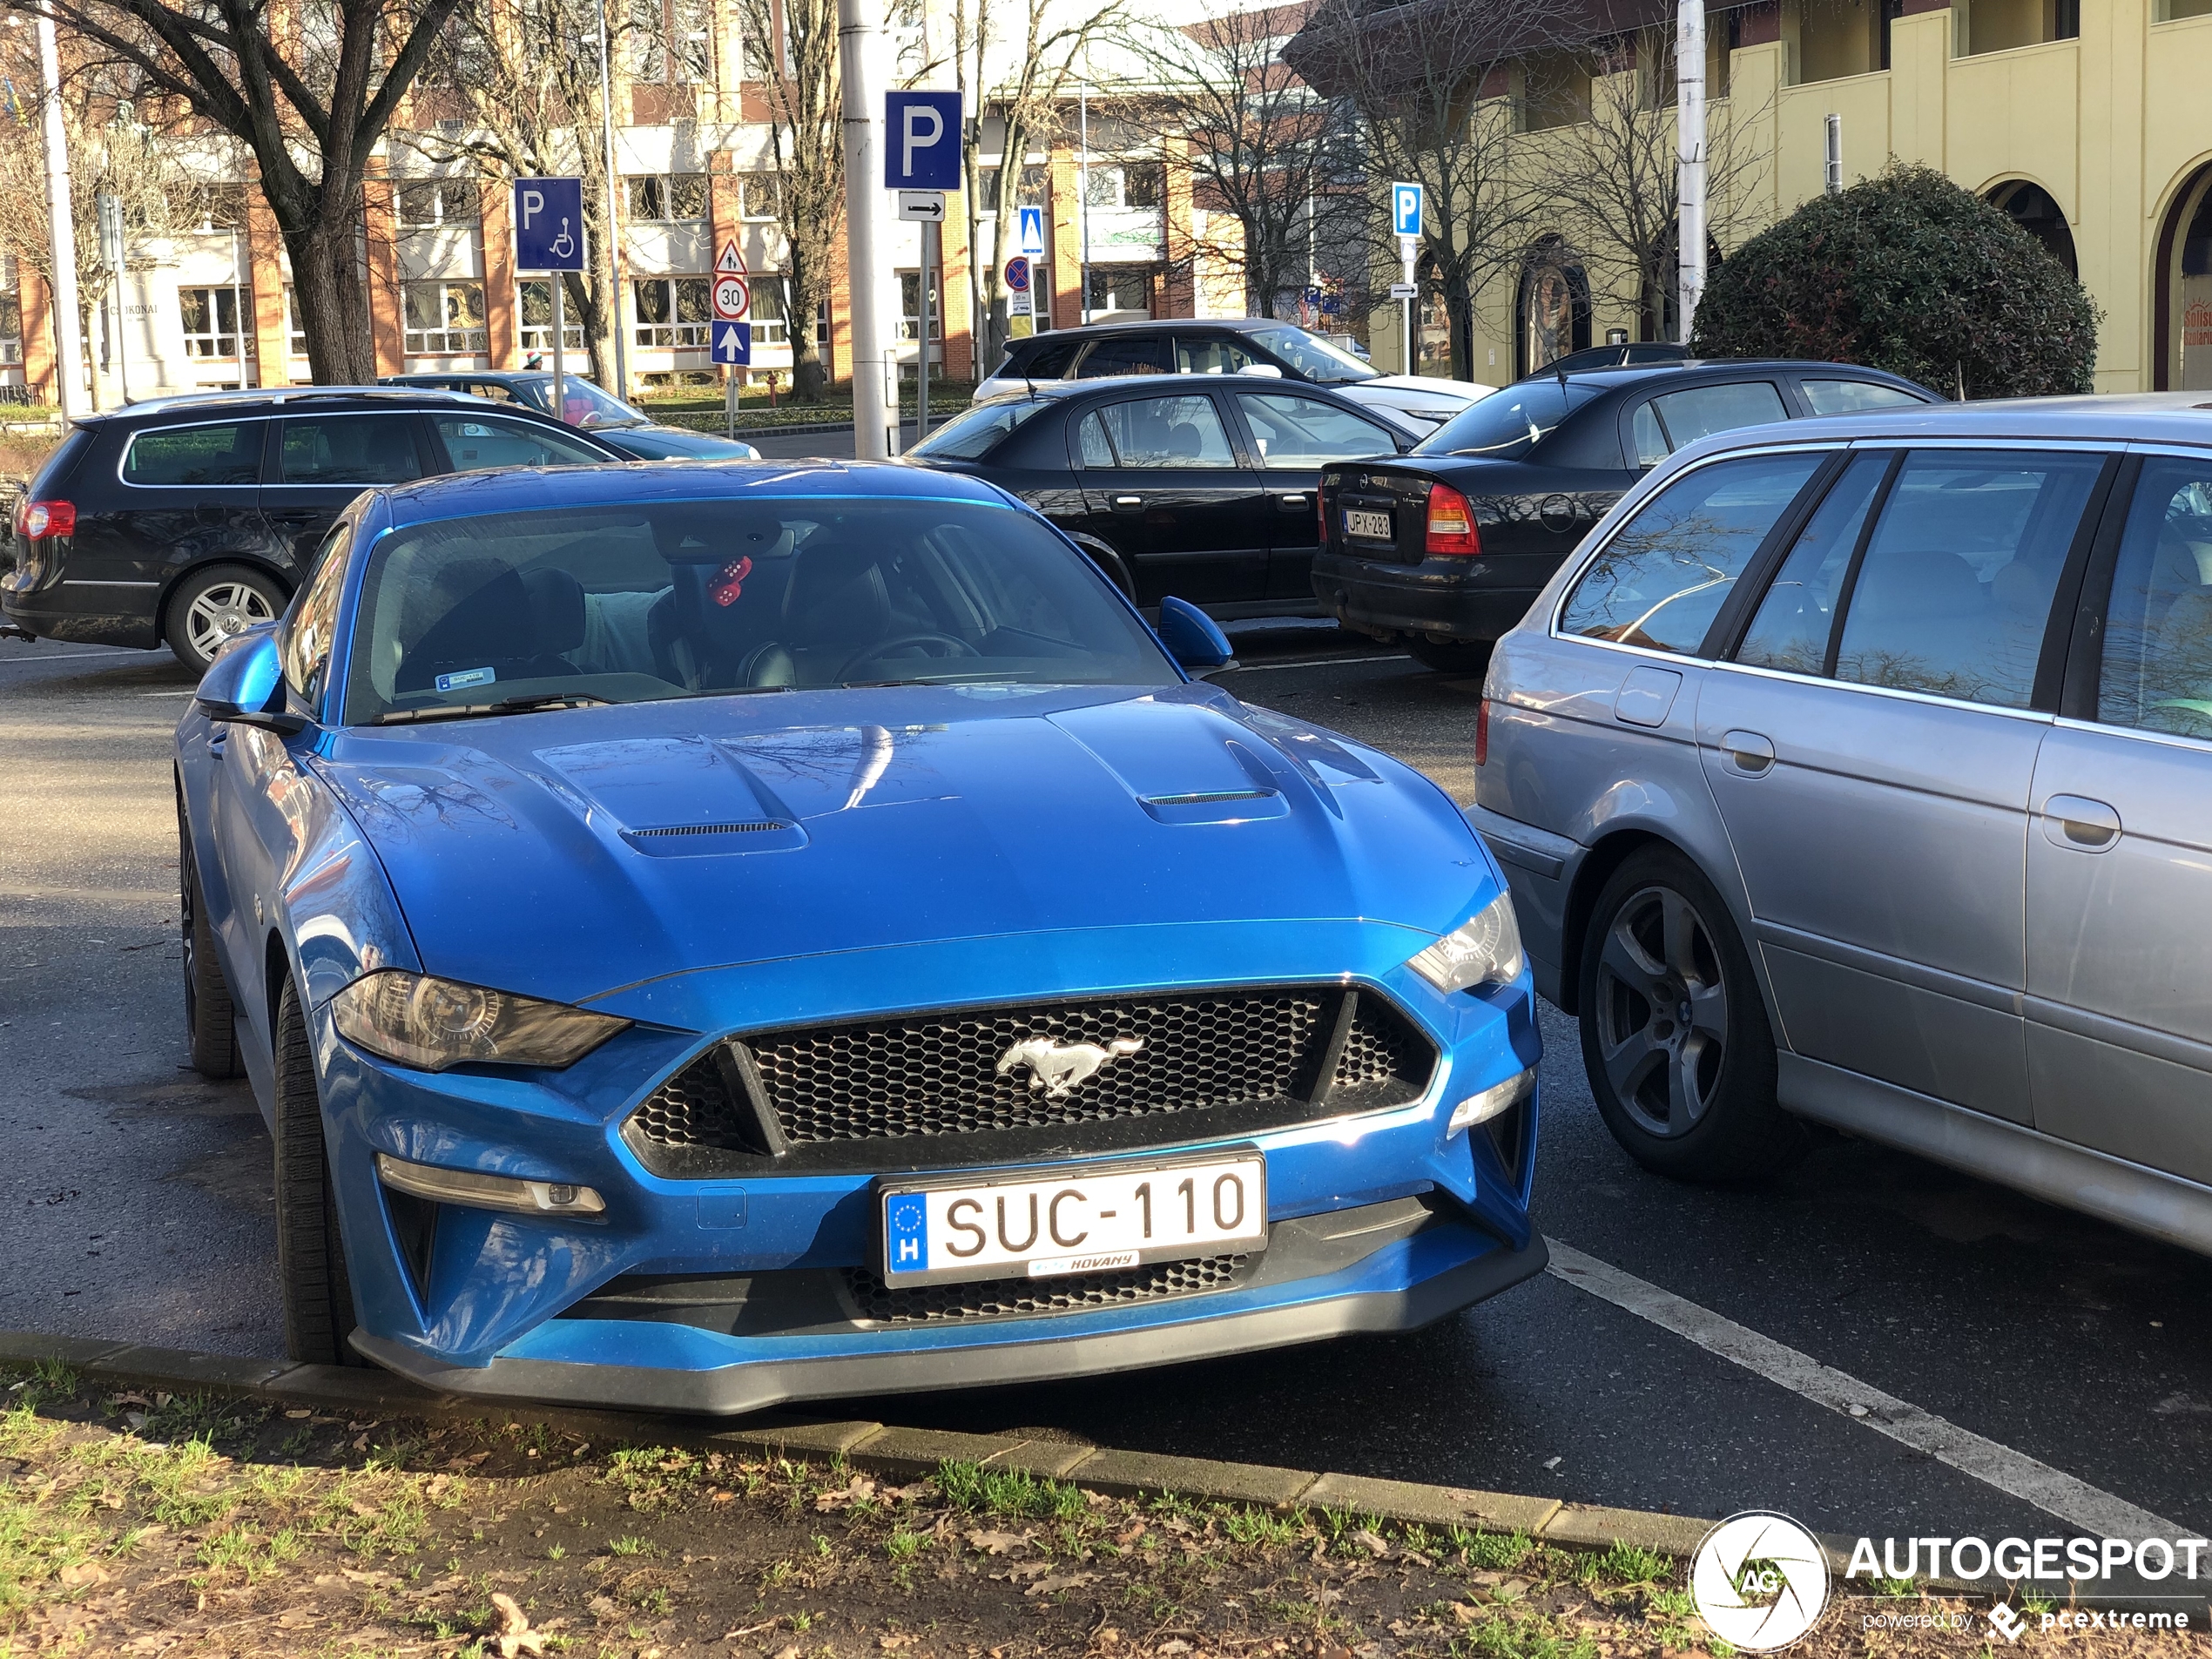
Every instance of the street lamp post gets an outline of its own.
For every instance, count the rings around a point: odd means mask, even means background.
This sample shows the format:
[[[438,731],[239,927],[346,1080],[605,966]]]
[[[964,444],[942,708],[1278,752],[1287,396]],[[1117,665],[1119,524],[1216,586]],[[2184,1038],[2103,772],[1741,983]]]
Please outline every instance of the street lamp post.
[[[629,394],[626,373],[626,354],[619,298],[620,261],[617,248],[617,180],[611,101],[610,49],[606,0],[598,0],[597,9],[600,46],[604,157],[605,174],[604,214],[610,280],[607,314],[613,339],[615,395],[626,399]]]
[[[1704,0],[1681,0],[1676,48],[1678,92],[1678,302],[1681,342],[1688,344],[1706,276],[1706,47]]]
[[[35,13],[42,83],[43,127],[52,258],[51,293],[56,346],[57,402],[64,421],[73,421],[83,412],[84,355],[78,292],[68,152],[61,109],[57,33],[52,16],[42,8]]]

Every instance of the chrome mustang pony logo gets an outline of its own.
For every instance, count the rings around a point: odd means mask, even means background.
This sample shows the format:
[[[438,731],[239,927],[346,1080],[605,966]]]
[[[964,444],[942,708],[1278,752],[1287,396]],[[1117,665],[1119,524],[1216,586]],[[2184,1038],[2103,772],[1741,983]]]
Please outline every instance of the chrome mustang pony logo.
[[[1115,1058],[1140,1051],[1143,1044],[1140,1038],[1118,1038],[1103,1046],[1088,1042],[1065,1045],[1049,1038],[1036,1037],[1014,1044],[997,1061],[996,1074],[1003,1076],[1020,1066],[1029,1068],[1031,1090],[1042,1090],[1049,1099],[1063,1098]]]

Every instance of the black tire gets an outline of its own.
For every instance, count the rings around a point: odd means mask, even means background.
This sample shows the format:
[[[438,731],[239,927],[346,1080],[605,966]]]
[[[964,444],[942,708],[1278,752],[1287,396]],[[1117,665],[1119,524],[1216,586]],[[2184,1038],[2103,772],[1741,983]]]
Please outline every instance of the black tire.
[[[204,1077],[214,1082],[236,1077],[243,1070],[237,1039],[235,1006],[219,963],[208,921],[192,844],[180,807],[179,826],[180,927],[184,997],[192,1067]]]
[[[172,593],[164,612],[164,637],[179,662],[196,673],[204,673],[224,641],[249,626],[280,617],[289,601],[281,586],[267,574],[244,564],[225,563],[206,566],[190,572]]]
[[[300,1362],[329,1365],[361,1364],[346,1342],[357,1320],[339,1231],[311,1042],[295,991],[288,977],[280,991],[274,1040],[274,1154],[278,1256],[287,1354]]]
[[[1407,651],[1416,661],[1433,671],[1451,675],[1479,675],[1486,672],[1494,648],[1494,641],[1457,641],[1440,644],[1413,636],[1406,640]]]
[[[1633,854],[1608,880],[1595,904],[1582,944],[1577,985],[1581,1045],[1592,1092],[1608,1127],[1620,1144],[1644,1167],[1677,1179],[1714,1183],[1742,1182],[1772,1175],[1802,1157],[1811,1141],[1807,1128],[1777,1104],[1777,1050],[1753,968],[1720,895],[1692,863],[1673,849],[1649,848]]]

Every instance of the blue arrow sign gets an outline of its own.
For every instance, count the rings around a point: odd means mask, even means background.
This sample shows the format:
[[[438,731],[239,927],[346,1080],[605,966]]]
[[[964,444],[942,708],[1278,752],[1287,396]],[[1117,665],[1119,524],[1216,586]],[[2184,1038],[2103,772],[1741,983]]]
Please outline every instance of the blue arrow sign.
[[[514,212],[517,268],[525,271],[579,271],[585,268],[581,179],[571,178],[517,179],[514,186]]]
[[[886,94],[886,189],[957,190],[961,186],[961,95],[957,91],[892,91]]]
[[[1395,182],[1392,186],[1392,199],[1395,233],[1402,237],[1420,235],[1422,229],[1424,187],[1419,183]]]
[[[750,365],[752,358],[752,325],[748,322],[715,319],[711,324],[711,358],[717,364],[736,367]]]

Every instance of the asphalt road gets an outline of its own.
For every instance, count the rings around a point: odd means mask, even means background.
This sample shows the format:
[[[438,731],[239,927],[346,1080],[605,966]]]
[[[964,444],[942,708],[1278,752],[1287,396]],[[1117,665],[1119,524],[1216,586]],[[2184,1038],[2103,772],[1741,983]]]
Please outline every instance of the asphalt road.
[[[188,681],[167,656],[0,641],[0,1323],[253,1353],[277,1352],[267,1143],[243,1087],[204,1085],[184,1068],[175,940],[175,840],[165,745]],[[1685,1188],[1642,1173],[1611,1142],[1588,1099],[1572,1024],[1547,1009],[1537,1209],[1548,1235],[1914,1406],[2202,1535],[2212,1526],[2212,1332],[2202,1318],[2212,1264],[1871,1144],[1831,1138],[1783,1180],[1745,1191]],[[1551,1274],[1425,1331],[1080,1384],[849,1403],[849,1408],[919,1425],[1055,1432],[1123,1447],[1358,1472],[1709,1515],[1768,1506],[1823,1529],[1992,1536],[2066,1530],[2018,1495],[1938,1462]],[[1238,695],[1328,725],[1401,755],[1467,799],[1476,690],[1319,626],[1239,631]]]

